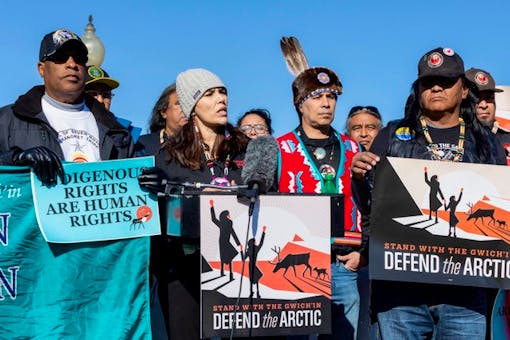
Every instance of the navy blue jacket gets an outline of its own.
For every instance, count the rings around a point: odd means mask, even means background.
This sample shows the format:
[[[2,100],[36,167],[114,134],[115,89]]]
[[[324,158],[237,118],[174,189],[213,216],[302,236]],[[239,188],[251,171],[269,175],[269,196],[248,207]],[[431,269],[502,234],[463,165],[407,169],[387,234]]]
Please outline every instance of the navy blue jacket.
[[[60,158],[65,159],[57,139],[59,135],[50,125],[42,111],[41,100],[44,93],[44,86],[35,86],[25,94],[20,96],[15,103],[4,107],[0,109],[0,165],[12,165],[12,157],[14,150],[19,149],[23,150],[38,146],[44,146],[55,152]],[[103,105],[85,94],[85,103],[92,113],[98,125],[100,146],[100,156],[102,160],[106,160],[128,158],[134,156],[134,148],[132,138],[129,132],[118,123],[114,115],[105,109]]]

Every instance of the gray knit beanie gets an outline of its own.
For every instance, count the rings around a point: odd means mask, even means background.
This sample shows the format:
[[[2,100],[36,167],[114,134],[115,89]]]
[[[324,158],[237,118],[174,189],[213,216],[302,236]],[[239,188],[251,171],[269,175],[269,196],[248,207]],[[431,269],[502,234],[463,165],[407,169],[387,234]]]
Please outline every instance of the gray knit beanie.
[[[177,75],[176,84],[176,90],[181,108],[185,116],[189,119],[196,104],[206,91],[212,88],[225,87],[222,81],[216,75],[205,69],[189,69]]]

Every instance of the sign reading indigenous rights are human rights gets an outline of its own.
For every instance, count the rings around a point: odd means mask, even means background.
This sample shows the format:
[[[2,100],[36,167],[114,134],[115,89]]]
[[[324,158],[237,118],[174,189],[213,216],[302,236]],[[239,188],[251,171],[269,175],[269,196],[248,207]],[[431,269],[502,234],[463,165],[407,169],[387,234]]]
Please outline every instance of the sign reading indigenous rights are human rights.
[[[418,160],[388,157],[377,166],[373,196],[370,236],[370,271],[372,279],[461,285],[510,289],[510,186],[508,182],[510,175],[510,167],[503,166]]]
[[[137,178],[142,168],[154,166],[154,157],[144,157],[131,159],[84,163],[63,163],[66,181],[50,187],[43,185],[32,173],[32,183],[37,219],[46,242],[65,243],[119,239],[155,235],[160,234],[159,216],[156,196],[142,190],[138,183]]]

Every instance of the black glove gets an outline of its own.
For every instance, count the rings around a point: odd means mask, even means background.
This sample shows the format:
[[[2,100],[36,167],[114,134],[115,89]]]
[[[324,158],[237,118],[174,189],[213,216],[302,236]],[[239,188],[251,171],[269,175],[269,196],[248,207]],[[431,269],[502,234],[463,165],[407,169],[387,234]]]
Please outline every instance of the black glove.
[[[40,146],[21,151],[15,152],[13,155],[13,165],[30,166],[38,178],[46,185],[52,185],[57,183],[57,176],[61,178],[63,184],[65,182],[64,171],[59,156],[54,152],[47,148],[42,146]]]
[[[168,179],[164,171],[159,168],[155,167],[149,168],[143,168],[141,173],[138,177],[138,181],[140,186],[147,189],[154,194],[163,193],[165,192],[166,186]]]

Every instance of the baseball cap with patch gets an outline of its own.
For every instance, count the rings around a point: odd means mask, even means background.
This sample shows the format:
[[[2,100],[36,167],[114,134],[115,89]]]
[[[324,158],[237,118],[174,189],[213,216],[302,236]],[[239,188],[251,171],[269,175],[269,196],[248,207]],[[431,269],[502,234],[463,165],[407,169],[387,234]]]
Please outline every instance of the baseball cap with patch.
[[[418,78],[420,79],[426,77],[439,77],[456,78],[464,75],[464,64],[462,58],[450,48],[439,47],[426,53],[420,60],[418,64]]]
[[[495,81],[489,72],[485,71],[481,69],[474,68],[470,68],[470,69],[466,71],[466,78],[472,82],[475,83],[479,91],[484,91],[503,92],[503,90],[495,87]]]
[[[113,90],[119,86],[119,82],[112,78],[110,78],[108,73],[103,69],[98,66],[92,65],[87,67],[86,76],[85,82],[86,86],[92,84],[104,84]]]
[[[60,50],[65,47],[74,52],[75,52],[76,56],[79,56],[81,61],[85,60],[85,64],[88,59],[88,49],[79,37],[74,33],[66,29],[60,29],[47,34],[46,34],[41,41],[39,57],[39,61],[43,62],[48,60]]]

